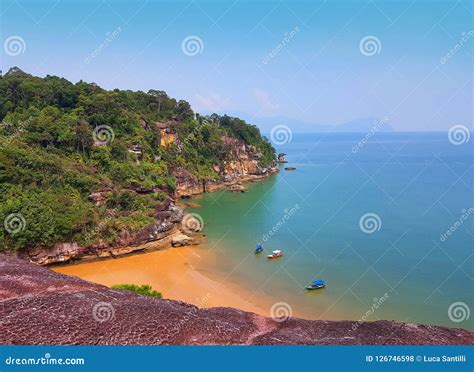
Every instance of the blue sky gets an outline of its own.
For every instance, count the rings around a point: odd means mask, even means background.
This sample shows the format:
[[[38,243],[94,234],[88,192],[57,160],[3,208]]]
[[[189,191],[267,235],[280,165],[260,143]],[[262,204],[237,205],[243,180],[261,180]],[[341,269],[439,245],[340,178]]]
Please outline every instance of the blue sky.
[[[472,129],[472,63],[474,34],[472,2],[467,1],[161,1],[50,1],[2,0],[0,12],[2,45],[10,36],[21,36],[25,46],[19,55],[8,55],[3,47],[1,63],[3,70],[15,65],[40,77],[49,74],[63,76],[74,82],[81,79],[95,82],[104,87],[138,90],[163,89],[171,96],[188,100],[196,111],[203,113],[216,112],[240,115],[254,123],[264,122],[299,121],[305,130],[311,131],[311,123],[335,125],[358,119],[388,116],[391,126],[400,131],[446,130],[458,123]],[[183,53],[182,41],[189,36],[197,37],[199,54]],[[375,55],[360,47],[361,40],[369,35],[374,41]]]

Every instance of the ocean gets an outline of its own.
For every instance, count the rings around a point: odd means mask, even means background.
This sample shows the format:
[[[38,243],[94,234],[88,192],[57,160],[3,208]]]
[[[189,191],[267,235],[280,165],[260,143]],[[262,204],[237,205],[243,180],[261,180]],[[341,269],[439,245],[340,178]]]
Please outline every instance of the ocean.
[[[391,320],[458,327],[474,330],[473,314],[473,238],[474,228],[473,177],[473,140],[458,145],[449,140],[447,133],[378,133],[368,138],[363,134],[293,134],[290,142],[277,146],[277,152],[285,152],[288,163],[280,166],[280,173],[265,181],[248,185],[248,193],[232,193],[227,191],[205,194],[192,200],[201,208],[188,208],[188,212],[200,214],[209,244],[204,248],[216,257],[217,263],[211,268],[214,273],[249,290],[252,294],[247,300],[257,303],[264,297],[271,298],[275,305],[268,309],[268,315],[289,314],[310,319]],[[314,291],[305,291],[303,287],[315,279],[325,279],[326,288]],[[265,256],[275,249],[283,250],[284,257],[269,261]],[[254,255],[255,243],[263,243],[265,251],[260,255]],[[293,172],[284,170],[285,166],[297,167]]]

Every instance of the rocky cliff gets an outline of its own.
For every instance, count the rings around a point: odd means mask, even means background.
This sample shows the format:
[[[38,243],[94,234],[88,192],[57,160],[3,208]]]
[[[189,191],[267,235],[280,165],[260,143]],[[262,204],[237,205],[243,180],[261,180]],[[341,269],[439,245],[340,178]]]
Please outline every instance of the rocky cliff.
[[[179,197],[186,197],[206,192],[212,192],[220,190],[227,187],[231,188],[236,185],[240,185],[245,182],[250,182],[264,179],[278,172],[276,164],[268,167],[264,167],[259,164],[259,160],[262,155],[253,145],[247,145],[235,138],[229,137],[223,137],[223,142],[230,148],[231,160],[225,162],[214,166],[214,170],[218,175],[217,180],[201,181],[184,170],[177,171],[175,175],[177,179],[176,195]],[[242,188],[238,188],[235,190],[242,190]]]
[[[111,258],[143,250],[163,248],[171,245],[173,237],[180,234],[181,222],[184,212],[181,208],[177,207],[172,199],[167,199],[163,205],[159,206],[159,210],[154,212],[155,222],[149,224],[142,229],[136,232],[131,232],[127,230],[123,230],[118,239],[112,244],[101,241],[88,246],[84,246],[74,242],[58,243],[52,246],[38,246],[30,247],[20,251],[17,255],[21,258],[42,265],[46,265],[58,263],[64,263],[72,260],[79,259]]]
[[[384,321],[357,323],[350,321],[312,321],[297,319],[279,321],[231,308],[218,308],[202,309],[180,302],[141,296],[128,291],[114,290],[76,278],[56,273],[48,269],[0,253],[0,344],[107,345],[310,345],[360,345],[364,344],[393,345],[398,344],[449,345],[474,344],[474,334],[465,330],[442,327]]]

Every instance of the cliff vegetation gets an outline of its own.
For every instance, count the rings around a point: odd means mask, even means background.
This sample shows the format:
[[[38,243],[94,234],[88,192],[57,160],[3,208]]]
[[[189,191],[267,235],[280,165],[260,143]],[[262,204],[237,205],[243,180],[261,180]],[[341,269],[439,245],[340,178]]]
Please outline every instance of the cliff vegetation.
[[[163,217],[163,212],[169,210],[178,185],[177,174],[199,182],[217,182],[228,164],[233,161],[235,145],[251,150],[258,167],[271,167],[275,159],[275,150],[257,127],[237,118],[214,114],[207,117],[194,113],[188,101],[172,99],[162,90],[139,91],[121,90],[105,90],[95,84],[80,81],[75,84],[57,76],[35,77],[14,67],[0,79],[0,215],[2,219],[0,235],[0,250],[18,250],[32,246],[50,246],[58,242],[74,242],[86,247],[92,244],[111,244],[143,229]]]

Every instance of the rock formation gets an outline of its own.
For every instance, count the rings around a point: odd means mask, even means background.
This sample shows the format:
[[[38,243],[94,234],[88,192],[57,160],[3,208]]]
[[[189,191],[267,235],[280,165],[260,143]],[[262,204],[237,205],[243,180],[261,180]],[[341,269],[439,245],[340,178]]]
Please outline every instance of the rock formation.
[[[277,159],[278,157],[278,163],[287,163],[287,160],[285,158],[286,154],[284,153],[279,153]]]
[[[246,192],[248,190],[241,184],[236,184],[229,187],[229,189],[230,191],[240,193]]]
[[[79,259],[110,258],[145,250],[150,249],[164,248],[170,245],[174,235],[179,234],[179,230],[184,212],[181,208],[177,207],[172,200],[167,200],[154,215],[156,221],[146,226],[138,232],[132,233],[126,230],[121,231],[118,240],[111,244],[102,241],[86,247],[76,243],[70,242],[58,243],[52,246],[47,247],[41,246],[30,247],[23,250],[18,253],[19,257],[36,263],[42,265],[47,265],[57,263],[64,263],[72,260]]]
[[[250,145],[246,145],[237,139],[230,137],[223,137],[224,143],[231,148],[231,160],[215,166],[215,170],[219,177],[217,180],[205,181],[201,181],[184,170],[180,170],[175,173],[177,180],[176,197],[187,197],[205,192],[212,192],[220,190],[224,188],[231,188],[231,191],[244,191],[241,184],[244,182],[250,182],[264,179],[278,172],[276,164],[270,167],[264,167],[260,166],[258,160],[262,156],[255,147]]]
[[[94,203],[94,205],[99,206],[103,205],[111,194],[113,190],[111,187],[104,187],[93,191],[88,197],[90,201]]]
[[[397,345],[473,345],[474,334],[465,330],[415,324],[405,324],[392,321],[382,321],[358,323],[351,321],[312,321],[292,318],[284,321],[278,321],[258,315],[230,308],[216,308],[202,309],[185,303],[142,296],[124,290],[114,290],[76,278],[56,273],[48,269],[0,253],[0,344],[5,345],[200,345]],[[205,298],[201,301],[205,307]]]
[[[176,246],[181,246],[188,245],[193,239],[190,237],[186,235],[182,234],[177,234],[172,238],[172,242],[171,243],[173,247]]]
[[[155,125],[158,130],[159,128],[160,134],[160,146],[164,148],[168,148],[171,144],[177,141],[177,138],[175,130],[171,127],[177,123],[174,121],[171,121],[167,122],[156,122]]]

